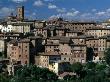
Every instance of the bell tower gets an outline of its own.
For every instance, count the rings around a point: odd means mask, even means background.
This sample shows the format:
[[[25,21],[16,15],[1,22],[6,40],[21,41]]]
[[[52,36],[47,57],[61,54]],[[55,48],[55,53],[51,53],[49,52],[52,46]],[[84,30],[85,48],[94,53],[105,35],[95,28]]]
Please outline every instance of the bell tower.
[[[20,0],[17,0],[17,19],[19,20],[23,20],[24,18],[24,8],[23,4],[24,0],[23,1],[22,3]]]
[[[17,8],[17,16],[18,20],[23,20],[24,18],[24,6],[20,6],[18,7]]]

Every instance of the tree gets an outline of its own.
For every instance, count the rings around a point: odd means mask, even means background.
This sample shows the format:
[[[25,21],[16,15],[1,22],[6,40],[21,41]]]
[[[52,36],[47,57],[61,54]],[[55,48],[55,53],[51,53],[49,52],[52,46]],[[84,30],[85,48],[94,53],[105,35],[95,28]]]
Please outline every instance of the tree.
[[[71,75],[67,75],[62,78],[67,81],[70,80],[71,80],[72,76]]]
[[[86,54],[87,54],[86,59],[87,62],[90,61],[94,60],[93,59],[94,53],[93,48],[89,47],[87,47]]]
[[[110,48],[108,48],[104,51],[105,59],[106,63],[110,66]]]
[[[85,69],[95,69],[96,63],[92,62],[87,62],[85,67],[87,68]]]
[[[105,64],[97,64],[95,68],[97,71],[104,71],[107,67],[107,65]]]
[[[9,82],[10,80],[9,76],[5,75],[7,74],[1,73],[0,74],[0,82]]]
[[[54,73],[45,68],[41,68],[34,65],[29,65],[31,66],[25,66],[19,69],[16,73],[13,79],[12,78],[12,82],[38,82],[36,81],[43,82],[53,82],[58,80],[58,76]]]
[[[79,76],[83,68],[82,64],[78,62],[77,63],[73,63],[71,66],[71,70],[77,74]]]

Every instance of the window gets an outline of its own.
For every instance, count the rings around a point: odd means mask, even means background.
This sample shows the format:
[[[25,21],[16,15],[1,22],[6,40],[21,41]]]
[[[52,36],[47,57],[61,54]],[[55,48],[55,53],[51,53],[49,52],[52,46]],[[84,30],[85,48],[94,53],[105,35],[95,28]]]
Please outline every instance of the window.
[[[75,58],[73,61],[74,62],[76,62]]]
[[[21,55],[18,56],[21,57]]]
[[[27,64],[27,61],[25,61],[25,64]]]
[[[27,54],[26,57],[27,59]]]
[[[84,57],[84,54],[82,54],[81,57]]]
[[[69,62],[71,60],[69,57]]]
[[[12,50],[14,50],[14,47],[12,47]]]
[[[74,55],[74,59],[76,57],[75,53]]]
[[[24,51],[27,52],[27,50]]]
[[[63,59],[66,60],[66,58]]]
[[[60,54],[63,55],[63,53]]]
[[[105,48],[102,49],[105,50]]]
[[[77,57],[80,57],[80,55],[79,53]]]
[[[46,32],[44,32],[44,35],[46,35]]]

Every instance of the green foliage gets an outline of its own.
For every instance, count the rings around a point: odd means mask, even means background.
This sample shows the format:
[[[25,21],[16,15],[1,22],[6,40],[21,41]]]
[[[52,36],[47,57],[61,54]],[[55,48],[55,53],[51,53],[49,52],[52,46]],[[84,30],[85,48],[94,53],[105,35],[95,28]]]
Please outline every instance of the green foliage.
[[[104,53],[105,57],[106,64],[107,63],[110,67],[110,48],[107,48]]]
[[[72,75],[68,75],[64,76],[62,80],[58,80],[58,76],[54,73],[45,68],[41,68],[34,65],[30,65],[22,66],[24,67],[18,69],[15,74],[14,76],[10,77],[6,74],[8,73],[1,73],[0,76],[0,82],[110,82],[110,68],[107,64],[103,63],[97,63],[89,62],[85,64],[82,64],[77,62],[77,63],[72,64],[71,66],[71,70],[75,73],[77,74],[73,76]],[[6,68],[6,66],[3,67]]]
[[[25,66],[17,71],[15,77],[12,79],[15,79],[11,82],[26,82],[24,81],[29,82],[35,82],[33,81],[37,82],[35,81],[45,82],[43,81],[47,82],[51,82],[59,80],[58,79],[57,75],[54,73],[45,68],[40,68],[34,65],[29,65],[31,66]]]
[[[67,81],[74,80],[76,79],[76,76],[72,75],[74,76],[70,75],[67,75],[62,78]]]
[[[82,70],[83,67],[81,63],[77,62],[78,63],[74,63],[71,65],[71,69],[75,72],[79,72],[78,71]]]
[[[79,75],[80,72],[82,71],[83,67],[81,63],[77,62],[78,63],[73,63],[71,66],[71,70],[74,72]]]
[[[9,82],[10,78],[6,75],[2,73],[0,75],[0,82]]]
[[[86,69],[94,69],[96,65],[96,63],[92,62],[88,62],[86,65]]]
[[[97,64],[96,66],[96,70],[99,71],[105,70],[107,67],[107,65],[105,64]]]
[[[73,72],[75,72],[77,74],[75,78],[73,79],[71,79],[71,76],[65,76],[67,77],[63,79],[67,82],[109,82],[110,82],[110,78],[109,80],[110,76],[110,68],[106,65],[108,64],[101,62],[103,63],[99,63],[89,62],[85,64],[77,63],[72,64],[72,67],[71,65]],[[68,81],[67,80],[68,78]]]

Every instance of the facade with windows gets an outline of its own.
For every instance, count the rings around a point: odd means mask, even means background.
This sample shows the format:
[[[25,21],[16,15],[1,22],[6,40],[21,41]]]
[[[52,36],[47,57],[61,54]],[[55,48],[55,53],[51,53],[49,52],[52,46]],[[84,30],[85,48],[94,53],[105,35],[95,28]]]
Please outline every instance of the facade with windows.
[[[15,64],[19,62],[20,64],[21,62],[21,65],[29,64],[30,62],[30,46],[29,45],[30,41],[28,39],[24,39],[19,41],[17,40],[12,40],[12,41],[8,43],[7,50],[7,56],[10,60],[11,63]]]

